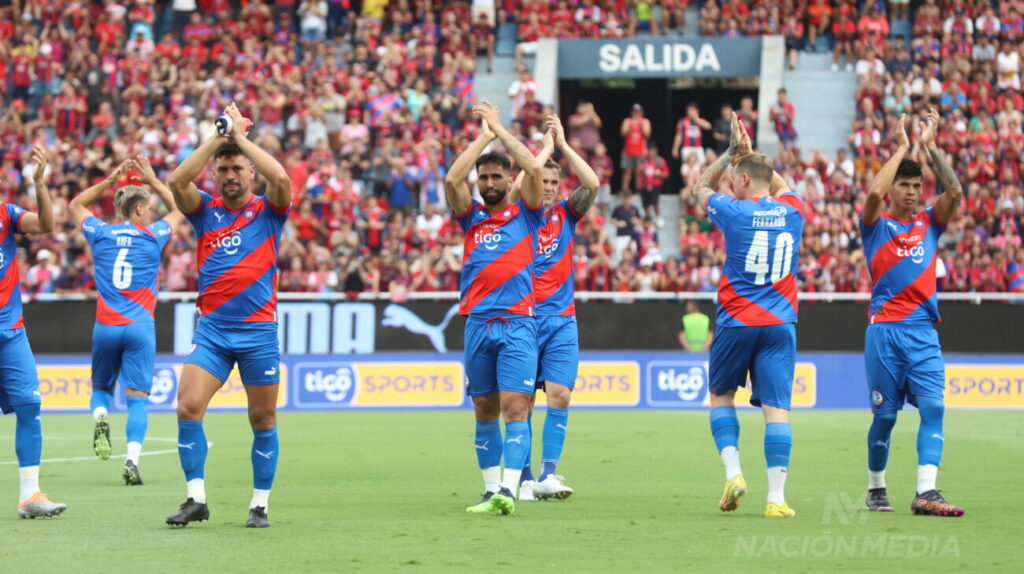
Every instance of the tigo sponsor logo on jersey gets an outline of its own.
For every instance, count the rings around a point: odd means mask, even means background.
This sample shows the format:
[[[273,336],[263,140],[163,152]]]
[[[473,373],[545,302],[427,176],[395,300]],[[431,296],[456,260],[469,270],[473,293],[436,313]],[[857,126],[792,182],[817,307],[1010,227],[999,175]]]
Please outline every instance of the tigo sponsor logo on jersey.
[[[462,364],[458,362],[328,362],[305,362],[296,365],[295,397],[296,405],[302,407],[336,408],[359,407],[459,407],[464,403],[463,373]]]
[[[88,410],[90,402],[92,388],[91,381],[91,367],[87,365],[38,365],[39,389],[43,408],[47,410]]]
[[[477,245],[481,245],[488,250],[494,250],[498,248],[502,240],[501,230],[497,226],[491,225],[484,225],[481,229],[476,232],[474,236],[474,241]]]
[[[637,406],[640,401],[640,367],[636,361],[584,361],[580,363],[572,399],[573,405],[582,406]],[[542,404],[547,401],[542,392],[538,394],[537,404]]]
[[[813,408],[816,403],[816,364],[808,362],[796,362],[791,400],[791,408]],[[735,406],[750,406],[750,381],[748,378],[747,387],[738,387],[735,398]]]
[[[1019,409],[1024,408],[1024,365],[966,364],[946,364],[946,384],[945,401],[948,406],[967,408],[1006,408]]]
[[[708,378],[706,362],[697,361],[652,361],[647,366],[646,394],[648,405],[655,407],[700,407],[704,405],[707,394],[707,384]]]

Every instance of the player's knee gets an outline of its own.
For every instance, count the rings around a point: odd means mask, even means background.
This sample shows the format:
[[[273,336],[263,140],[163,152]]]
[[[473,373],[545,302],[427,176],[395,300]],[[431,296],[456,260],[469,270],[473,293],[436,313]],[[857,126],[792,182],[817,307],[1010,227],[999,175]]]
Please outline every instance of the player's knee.
[[[501,414],[501,406],[498,395],[496,393],[492,395],[473,397],[473,402],[476,420],[484,422],[497,420]]]
[[[177,418],[181,420],[201,420],[205,412],[205,407],[202,405],[196,402],[184,400],[179,400],[176,410]]]
[[[875,413],[873,419],[877,424],[885,426],[890,428],[894,426],[896,422],[897,418],[897,414],[893,412],[888,412],[886,413]]]
[[[943,400],[929,397],[928,397],[918,399],[918,408],[922,420],[937,420],[942,418],[944,414],[944,405]]]
[[[250,423],[252,428],[258,430],[267,430],[273,428],[276,424],[276,409],[250,409],[249,416]]]
[[[529,395],[522,394],[522,399],[517,398],[505,401],[501,408],[503,417],[506,422],[521,421],[528,419],[530,408]]]
[[[567,386],[551,383],[545,384],[545,391],[547,398],[547,406],[557,408],[568,408],[570,403],[571,395],[571,391]]]
[[[139,390],[130,388],[126,388],[126,396],[139,396],[148,397],[149,393]]]

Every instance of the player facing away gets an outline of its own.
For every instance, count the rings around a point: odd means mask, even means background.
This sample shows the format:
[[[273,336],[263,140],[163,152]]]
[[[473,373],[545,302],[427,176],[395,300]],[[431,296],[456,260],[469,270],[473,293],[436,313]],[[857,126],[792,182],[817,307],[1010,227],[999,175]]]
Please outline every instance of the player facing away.
[[[469,513],[493,512],[504,515],[515,512],[515,493],[528,456],[531,434],[527,420],[537,374],[537,325],[534,306],[533,259],[543,215],[541,169],[533,154],[500,124],[498,108],[486,101],[472,109],[474,116],[483,120],[480,135],[457,157],[445,179],[447,199],[465,235],[460,304],[460,314],[467,316],[465,331],[465,371],[476,417],[475,448],[486,491],[479,503],[466,509]],[[526,174],[522,183],[522,199],[512,204],[509,197],[511,162],[502,154],[483,152],[496,136]],[[482,204],[472,198],[466,179],[475,163]],[[497,419],[503,417],[506,424],[504,439]],[[500,469],[503,455],[506,468]]]
[[[183,365],[177,400],[179,458],[187,483],[187,499],[178,512],[166,517],[167,524],[181,526],[210,517],[203,478],[208,446],[202,421],[209,403],[237,363],[248,399],[248,417],[254,436],[251,452],[254,486],[247,527],[268,527],[268,500],[279,456],[276,409],[279,386],[280,354],[276,306],[277,298],[277,251],[282,228],[290,209],[290,181],[282,165],[238,130],[225,136],[213,136],[192,153],[171,175],[168,183],[178,207],[196,230],[199,273],[198,321],[193,338],[193,349]],[[222,196],[216,198],[198,190],[192,182],[212,157],[213,179]],[[266,180],[266,196],[256,196],[252,191],[256,171]],[[246,121],[233,102],[226,110],[236,129]]]
[[[936,479],[944,444],[943,432],[945,373],[941,349],[934,323],[939,321],[936,290],[936,263],[938,239],[961,205],[962,186],[934,140],[941,119],[936,109],[929,109],[918,140],[926,149],[936,176],[944,190],[932,207],[918,213],[922,184],[921,164],[906,158],[909,143],[902,116],[897,127],[897,149],[872,182],[861,214],[860,228],[871,277],[871,296],[864,357],[874,421],[868,431],[868,458],[869,480],[866,504],[871,511],[893,511],[886,490],[885,475],[892,429],[905,400],[918,408],[920,419],[917,441],[918,466],[916,495],[911,504],[912,513],[945,516],[962,516],[965,510],[946,502],[936,488]],[[883,211],[887,194],[890,202],[887,210]]]
[[[125,388],[128,413],[126,427],[127,455],[122,474],[126,485],[143,485],[138,466],[148,423],[148,398],[152,383],[156,351],[154,317],[162,250],[184,218],[176,208],[170,190],[158,180],[147,158],[139,156],[125,161],[103,181],[85,190],[69,202],[69,211],[91,248],[98,295],[92,346],[92,393],[90,403],[95,423],[93,438],[94,451],[101,460],[109,460],[111,453],[110,429],[107,417],[117,381]],[[122,187],[113,196],[117,223],[107,224],[92,214],[88,207],[125,176],[131,168],[137,169],[141,182],[155,190],[168,209],[168,216],[154,223],[150,205],[150,192],[136,184]]]
[[[726,469],[726,485],[718,507],[723,511],[734,511],[747,488],[741,469],[738,450],[739,424],[735,408],[735,394],[738,386],[745,386],[749,372],[751,384],[751,404],[761,408],[766,424],[764,442],[768,479],[768,500],[765,517],[791,517],[796,514],[785,501],[784,490],[792,442],[789,415],[796,351],[797,290],[795,276],[804,222],[804,204],[796,194],[790,192],[781,176],[773,171],[773,162],[763,154],[751,152],[750,139],[733,113],[732,140],[726,152],[704,172],[694,188],[712,222],[720,228],[725,239],[727,256],[718,290],[716,334],[710,350],[709,375],[710,424],[715,443]],[[731,161],[736,163],[731,176],[735,196],[716,192],[720,179]]]
[[[539,476],[533,480],[529,458],[520,482],[519,500],[567,498],[574,492],[556,472],[566,438],[570,400],[577,376],[579,357],[578,327],[575,312],[572,261],[575,228],[595,201],[600,184],[597,175],[581,156],[567,144],[562,124],[557,115],[546,118],[544,145],[536,160],[542,167],[544,214],[534,257],[534,294],[538,333],[538,388],[545,389],[547,408],[542,437],[542,464]],[[556,145],[566,158],[582,184],[568,198],[558,202],[561,173],[561,166],[551,159]],[[512,202],[517,201],[523,172],[517,178],[510,195]]]
[[[54,226],[52,205],[44,179],[47,162],[47,150],[38,145],[33,148],[32,159],[35,166],[33,173],[38,213],[27,211],[15,205],[0,201],[0,410],[5,414],[16,413],[15,450],[19,466],[20,488],[18,514],[20,518],[52,517],[66,510],[66,504],[51,502],[39,488],[39,470],[43,439],[40,416],[41,399],[37,369],[23,323],[21,288],[15,233],[50,233]]]

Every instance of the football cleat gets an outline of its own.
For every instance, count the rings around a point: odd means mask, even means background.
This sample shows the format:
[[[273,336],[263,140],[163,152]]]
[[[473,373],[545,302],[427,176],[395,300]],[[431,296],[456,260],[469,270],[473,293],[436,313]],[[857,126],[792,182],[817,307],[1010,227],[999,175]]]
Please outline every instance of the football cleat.
[[[506,488],[501,488],[498,493],[493,495],[490,500],[491,510],[501,515],[509,515],[515,513],[515,496]]]
[[[489,491],[484,493],[479,503],[466,508],[466,512],[471,513],[485,513],[491,511],[491,499],[495,493]]]
[[[523,501],[533,501],[538,499],[534,496],[535,490],[536,482],[532,480],[527,480],[520,483],[519,490],[518,500]]]
[[[265,528],[270,526],[265,507],[258,506],[250,509],[248,519],[246,525],[249,528]]]
[[[99,417],[96,421],[94,431],[93,445],[96,456],[101,460],[108,460],[111,454],[110,430],[106,415]]]
[[[191,522],[197,521],[201,522],[209,519],[209,512],[208,505],[204,503],[198,503],[192,498],[188,498],[180,507],[179,511],[167,517],[166,524],[174,526],[184,526]]]
[[[555,499],[563,500],[569,497],[573,494],[574,490],[570,487],[564,484],[564,477],[552,474],[536,484],[533,489],[533,493],[536,498],[540,500]]]
[[[917,495],[912,502],[911,509],[915,515],[929,515],[958,517],[964,515],[964,509],[951,504],[946,501],[938,491],[934,489]]]
[[[735,511],[738,507],[739,499],[747,493],[747,485],[741,474],[736,476],[726,482],[723,494],[719,504],[719,509],[725,512]]]
[[[123,475],[122,475],[126,485],[142,485],[143,483],[139,470],[136,464],[129,460],[126,460],[123,469]]]
[[[46,494],[41,492],[36,492],[30,498],[19,504],[18,513],[19,518],[24,519],[34,519],[38,517],[51,517],[59,515],[66,510],[66,504],[60,503],[55,503],[49,500]]]
[[[885,512],[893,512],[894,510],[887,496],[887,491],[885,487],[869,489],[866,499],[867,508],[872,511]]]
[[[795,516],[795,511],[789,507],[785,502],[781,505],[775,503],[769,502],[765,512],[765,517],[772,518],[790,518]]]

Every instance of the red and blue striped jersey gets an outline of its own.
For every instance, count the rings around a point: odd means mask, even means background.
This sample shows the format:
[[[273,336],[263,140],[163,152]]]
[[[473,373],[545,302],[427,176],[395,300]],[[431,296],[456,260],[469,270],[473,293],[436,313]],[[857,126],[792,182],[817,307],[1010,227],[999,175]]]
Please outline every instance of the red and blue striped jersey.
[[[537,233],[542,223],[542,208],[532,209],[521,200],[496,213],[492,213],[481,203],[474,200],[469,210],[462,214],[454,214],[465,234],[462,273],[460,280],[460,314],[487,318],[506,315],[535,316],[534,302],[533,263]]]
[[[706,207],[712,222],[721,229],[726,244],[726,260],[719,283],[716,324],[723,327],[776,325],[797,322],[798,309],[796,275],[804,223],[804,203],[798,195],[790,192],[773,197],[762,197],[755,200],[738,199],[730,195],[719,193],[709,194]]]
[[[169,224],[162,220],[145,227],[128,222],[107,224],[95,217],[89,217],[82,223],[82,231],[92,250],[94,265],[94,275],[98,293],[96,320],[101,325],[123,325],[153,320],[158,288],[159,267],[163,250],[172,235]]]
[[[929,208],[906,221],[899,221],[884,212],[873,225],[865,224],[861,215],[859,224],[871,278],[871,293],[869,319],[870,323],[905,321],[939,321],[937,298],[936,261],[938,239],[946,227],[938,224],[933,208]]]
[[[23,318],[20,283],[20,276],[16,244],[14,234],[21,231],[20,225],[21,219],[27,211],[13,204],[0,202],[0,330],[15,329],[23,328]]]
[[[254,196],[250,202],[237,211],[229,210],[220,198],[201,192],[200,206],[193,212],[185,215],[196,231],[199,289],[196,311],[199,315],[223,322],[276,322],[277,282],[277,258],[280,233],[290,210],[290,205],[283,208],[274,207],[265,196]]]
[[[1008,282],[1007,280],[1009,292],[1019,293],[1024,292],[1024,266],[1015,260],[1009,263],[1007,268]]]
[[[538,235],[538,244],[534,259],[534,292],[537,315],[575,315],[574,294],[574,285],[572,279],[573,242],[576,224],[582,217],[573,210],[570,200],[566,199],[558,202],[545,213]]]
[[[702,148],[702,138],[703,132],[698,122],[686,116],[680,119],[676,125],[676,132],[681,135],[681,145],[685,148]]]

